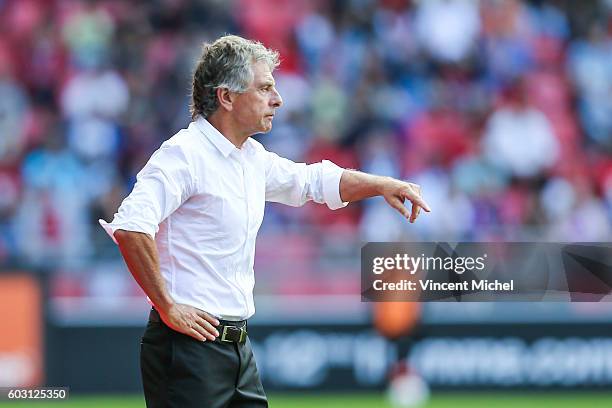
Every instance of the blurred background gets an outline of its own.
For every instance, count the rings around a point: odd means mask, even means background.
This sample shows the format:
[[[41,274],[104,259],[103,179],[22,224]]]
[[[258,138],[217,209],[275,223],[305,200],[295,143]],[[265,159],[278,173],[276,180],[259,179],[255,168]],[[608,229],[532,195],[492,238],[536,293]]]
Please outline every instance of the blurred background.
[[[444,400],[444,392],[460,391],[467,404],[480,399],[485,391],[527,389],[553,396],[562,390],[580,391],[577,401],[563,397],[556,406],[597,406],[592,397],[612,404],[612,372],[612,306],[586,303],[537,303],[410,304],[374,308],[360,299],[360,247],[368,241],[610,241],[612,212],[612,1],[424,0],[238,0],[232,1],[0,0],[0,386],[54,385],[71,387],[72,393],[140,393],[138,350],[149,306],[127,270],[115,245],[97,224],[99,217],[109,221],[135,182],[135,174],[165,139],[187,126],[191,73],[203,43],[228,32],[259,40],[281,52],[282,63],[275,76],[284,104],[277,114],[272,133],[256,137],[269,149],[292,160],[310,162],[329,159],[341,166],[418,182],[433,211],[410,225],[378,198],[334,212],[312,203],[298,209],[268,204],[258,242],[256,260],[256,312],[250,331],[265,386],[270,393],[283,392],[277,406],[288,406],[320,394],[366,392],[374,399],[365,406],[382,406],[390,377],[411,380],[392,389],[434,395],[431,404]]]

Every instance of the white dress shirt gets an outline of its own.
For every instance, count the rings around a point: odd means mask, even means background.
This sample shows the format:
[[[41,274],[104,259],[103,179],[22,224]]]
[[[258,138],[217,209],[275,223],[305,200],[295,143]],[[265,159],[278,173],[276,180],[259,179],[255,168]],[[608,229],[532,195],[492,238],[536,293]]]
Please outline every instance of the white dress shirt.
[[[239,150],[205,119],[200,118],[162,144],[139,173],[133,190],[120,206],[111,224],[100,219],[100,223],[115,242],[114,233],[117,229],[147,233],[154,238],[159,255],[160,269],[170,295],[175,302],[191,305],[222,319],[231,320],[242,320],[254,315],[254,259],[256,236],[263,219],[265,201],[278,202],[293,206],[300,206],[310,200],[326,204],[331,209],[337,209],[347,205],[340,199],[339,184],[343,169],[328,161],[309,165],[293,162],[268,151],[258,142],[249,137]]]

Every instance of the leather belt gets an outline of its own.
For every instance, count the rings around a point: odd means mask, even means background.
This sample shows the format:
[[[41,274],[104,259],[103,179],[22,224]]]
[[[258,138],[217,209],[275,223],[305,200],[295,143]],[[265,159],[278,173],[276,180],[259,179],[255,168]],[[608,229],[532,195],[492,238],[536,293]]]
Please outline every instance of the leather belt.
[[[238,343],[242,344],[246,342],[247,336],[247,320],[236,321],[219,320],[220,324],[216,328],[220,334],[215,341],[218,341],[232,343]],[[158,311],[152,308],[149,315],[149,322],[163,323],[159,314]]]

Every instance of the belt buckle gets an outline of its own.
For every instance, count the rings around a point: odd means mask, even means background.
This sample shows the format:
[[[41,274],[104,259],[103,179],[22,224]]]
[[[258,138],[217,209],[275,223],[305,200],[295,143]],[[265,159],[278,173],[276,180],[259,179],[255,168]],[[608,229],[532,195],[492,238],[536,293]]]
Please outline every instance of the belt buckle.
[[[232,342],[236,341],[237,342],[242,343],[245,341],[247,333],[245,329],[241,327],[230,326],[226,325],[227,326],[223,326],[223,328],[221,336],[221,341],[224,342]],[[227,338],[228,334],[232,333],[233,331],[235,334],[235,330],[240,332],[238,340],[234,340],[230,339]]]

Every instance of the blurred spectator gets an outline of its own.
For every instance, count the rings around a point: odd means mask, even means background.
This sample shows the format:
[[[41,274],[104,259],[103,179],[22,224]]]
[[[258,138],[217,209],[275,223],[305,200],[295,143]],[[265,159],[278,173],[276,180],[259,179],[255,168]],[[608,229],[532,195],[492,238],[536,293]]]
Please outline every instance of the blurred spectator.
[[[129,96],[125,82],[115,71],[93,69],[80,72],[69,80],[61,96],[64,116],[69,120],[68,138],[70,147],[78,154],[85,159],[107,158],[117,153],[119,142],[119,131],[117,121],[120,115],[126,110]]]
[[[101,3],[93,1],[87,1],[83,2],[73,2],[71,8],[66,10],[66,20],[63,26],[62,32],[64,41],[72,55],[73,63],[82,67],[89,67],[96,66],[102,59],[106,58],[112,41],[115,27],[112,19],[106,10],[101,7]]]
[[[529,9],[526,3],[516,0],[507,0],[501,1],[487,0],[482,2],[482,9],[483,35],[482,40],[484,47],[483,53],[484,65],[490,80],[494,81],[493,85],[500,85],[505,81],[514,79],[532,68],[533,48],[532,40],[535,33],[529,14]]]
[[[562,185],[555,187],[561,194],[554,199],[566,201],[556,205],[556,210],[560,212],[566,211],[565,217],[556,219],[549,227],[548,232],[549,238],[555,240],[563,236],[567,241],[582,242],[604,242],[608,240],[612,231],[609,219],[610,215],[602,201],[595,196],[589,180],[578,179],[571,185]],[[546,204],[552,205],[550,194],[547,190],[542,198],[550,200]]]
[[[558,158],[559,146],[548,119],[539,111],[532,106],[528,100],[523,84],[520,83],[508,89],[505,103],[493,113],[487,124],[483,140],[484,154],[490,164],[508,172],[510,176],[523,177],[535,177],[553,165]]]
[[[474,152],[475,148],[472,136],[473,132],[465,116],[453,107],[449,93],[450,89],[445,83],[437,83],[433,85],[430,109],[415,116],[407,129],[405,136],[404,171],[409,175],[427,168],[439,165],[448,168],[459,158]]]
[[[85,117],[95,116],[112,120],[117,120],[119,115],[124,112],[128,104],[129,94],[124,80],[115,72],[111,70],[104,70],[94,69],[80,72],[70,79],[62,93],[62,106],[64,113],[68,118],[77,119]]]
[[[296,38],[304,59],[305,69],[311,74],[317,72],[320,68],[325,54],[332,46],[332,42],[334,39],[334,27],[329,19],[315,12],[311,12],[298,22],[296,29]]]
[[[27,96],[22,86],[11,78],[8,67],[2,68],[2,56],[0,55],[0,158],[0,162],[8,156],[18,156],[23,150],[25,143],[25,133],[26,117],[29,105]]]
[[[465,58],[475,45],[480,26],[478,3],[470,0],[429,0],[419,2],[416,11],[416,19],[417,37],[422,45],[435,58],[445,62],[458,62]]]
[[[608,152],[612,151],[612,100],[610,96],[612,92],[612,39],[601,24],[595,23],[590,28],[588,38],[578,40],[571,46],[569,56],[569,68],[579,92],[579,111],[584,129],[589,137],[602,146],[606,147]]]
[[[66,265],[82,263],[90,251],[88,212],[88,193],[83,168],[75,156],[63,143],[64,138],[59,130],[52,129],[44,146],[27,155],[23,161],[22,176],[25,187],[23,196],[16,217],[16,226],[18,233],[18,244],[21,252],[31,261],[37,264],[50,264]]]
[[[401,170],[399,164],[398,150],[392,132],[383,128],[379,130],[374,130],[368,133],[361,142],[359,151],[361,164],[360,168],[369,173],[397,178],[401,178]],[[404,230],[402,223],[402,217],[396,213],[386,211],[387,204],[381,196],[363,202],[363,213],[361,221],[360,232],[361,237],[364,242],[391,242],[401,240],[404,236]],[[379,228],[384,224],[386,228]]]

